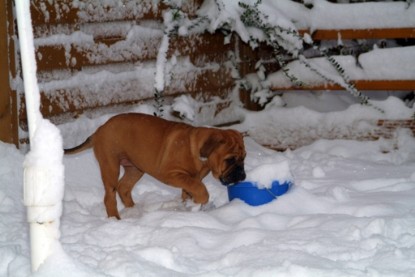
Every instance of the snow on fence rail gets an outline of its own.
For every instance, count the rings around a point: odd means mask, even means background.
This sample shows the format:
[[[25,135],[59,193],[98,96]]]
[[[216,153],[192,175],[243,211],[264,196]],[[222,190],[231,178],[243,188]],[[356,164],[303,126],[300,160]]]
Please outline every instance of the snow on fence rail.
[[[415,56],[415,46],[408,46],[406,47],[399,47],[379,49],[375,49],[357,56],[333,56],[340,66],[344,69],[350,80],[358,90],[415,90],[415,72],[413,69],[413,59]],[[270,75],[267,81],[272,90],[288,90],[292,89],[313,90],[343,90],[340,85],[332,83],[327,83],[327,81],[298,61],[294,61],[287,65],[291,73],[297,76],[301,76],[301,81],[305,84],[302,86],[296,86],[281,72],[276,72]],[[328,76],[336,76],[336,70],[325,57],[315,58],[309,60],[310,63],[324,70]]]
[[[409,46],[407,47],[398,47],[382,49],[375,49],[357,56],[338,56],[334,57],[345,70],[349,74],[350,80],[358,90],[415,90],[415,72],[412,68],[412,61],[415,54],[415,46]],[[341,43],[342,40],[373,39],[411,39],[415,38],[415,26],[411,28],[396,28],[360,29],[317,30],[313,32],[306,30],[300,30],[300,34],[310,33],[314,41],[337,40]],[[296,60],[288,65],[289,70],[295,75],[301,76],[304,86],[296,86],[287,79],[282,72],[276,72],[269,77],[267,82],[273,91],[280,90],[343,90],[339,84],[329,83],[311,72],[302,64]],[[327,72],[332,72],[331,74],[335,75],[334,70],[325,58],[316,58],[309,61],[325,68]]]

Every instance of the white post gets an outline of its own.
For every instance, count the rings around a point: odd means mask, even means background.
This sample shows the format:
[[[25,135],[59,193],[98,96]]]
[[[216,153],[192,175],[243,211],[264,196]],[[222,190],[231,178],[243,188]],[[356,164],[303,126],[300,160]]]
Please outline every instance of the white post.
[[[29,131],[29,138],[32,139],[41,116],[39,110],[40,97],[36,74],[36,65],[34,53],[33,31],[30,14],[30,0],[15,0],[17,21],[19,37],[19,42],[22,65],[25,92],[26,110],[28,119]]]
[[[25,162],[24,185],[24,202],[27,207],[27,219],[30,224],[30,241],[31,251],[32,271],[36,271],[39,267],[53,251],[54,243],[59,242],[59,218],[61,214],[62,201],[58,198],[63,196],[63,168],[61,155],[54,155],[49,153],[39,154],[45,148],[41,143],[48,143],[38,139],[40,130],[48,129],[53,131],[50,133],[46,132],[46,136],[57,133],[58,139],[58,146],[54,145],[55,149],[59,147],[59,138],[61,142],[60,133],[53,130],[53,126],[46,124],[40,112],[40,97],[36,74],[36,66],[32,24],[30,10],[30,0],[15,0],[19,41],[25,92],[26,107],[29,129],[30,147],[32,152],[34,148],[38,149],[35,154],[29,152],[26,156]],[[57,170],[52,166],[52,162],[58,164]],[[50,193],[51,189],[54,193]]]

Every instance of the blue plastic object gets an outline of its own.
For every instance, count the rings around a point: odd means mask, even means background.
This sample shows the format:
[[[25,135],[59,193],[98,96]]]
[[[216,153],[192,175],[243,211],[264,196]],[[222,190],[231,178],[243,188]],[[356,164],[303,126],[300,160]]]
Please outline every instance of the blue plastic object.
[[[243,181],[228,187],[228,194],[229,202],[236,198],[243,200],[246,203],[252,206],[257,206],[268,203],[273,200],[287,192],[292,183],[293,182],[287,181],[281,184],[279,181],[273,181],[271,188],[258,188],[254,182],[247,181]]]

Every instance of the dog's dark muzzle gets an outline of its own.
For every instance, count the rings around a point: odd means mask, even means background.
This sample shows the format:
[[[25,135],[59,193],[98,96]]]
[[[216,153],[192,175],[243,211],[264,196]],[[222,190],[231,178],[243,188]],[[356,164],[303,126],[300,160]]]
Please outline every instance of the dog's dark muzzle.
[[[244,169],[244,165],[243,164],[241,165],[236,165],[230,168],[230,170],[226,171],[224,175],[220,177],[220,182],[221,180],[222,185],[228,186],[232,184],[237,182],[242,181],[246,178],[246,174]]]

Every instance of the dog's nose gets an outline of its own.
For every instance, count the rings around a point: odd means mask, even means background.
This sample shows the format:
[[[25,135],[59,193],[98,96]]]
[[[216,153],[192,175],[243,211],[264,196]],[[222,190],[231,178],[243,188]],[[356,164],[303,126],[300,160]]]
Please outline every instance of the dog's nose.
[[[245,171],[242,171],[240,175],[240,181],[241,181],[245,180],[246,176],[246,175]]]
[[[219,178],[222,184],[226,186],[237,182],[242,181],[246,178],[246,174],[243,165],[238,165],[234,167],[234,168],[230,173],[225,176],[222,176]]]
[[[236,178],[238,178],[238,181],[241,181],[245,179],[246,178],[246,174],[244,168],[244,166],[243,165],[239,165],[236,169],[237,174],[235,175],[237,175]]]

